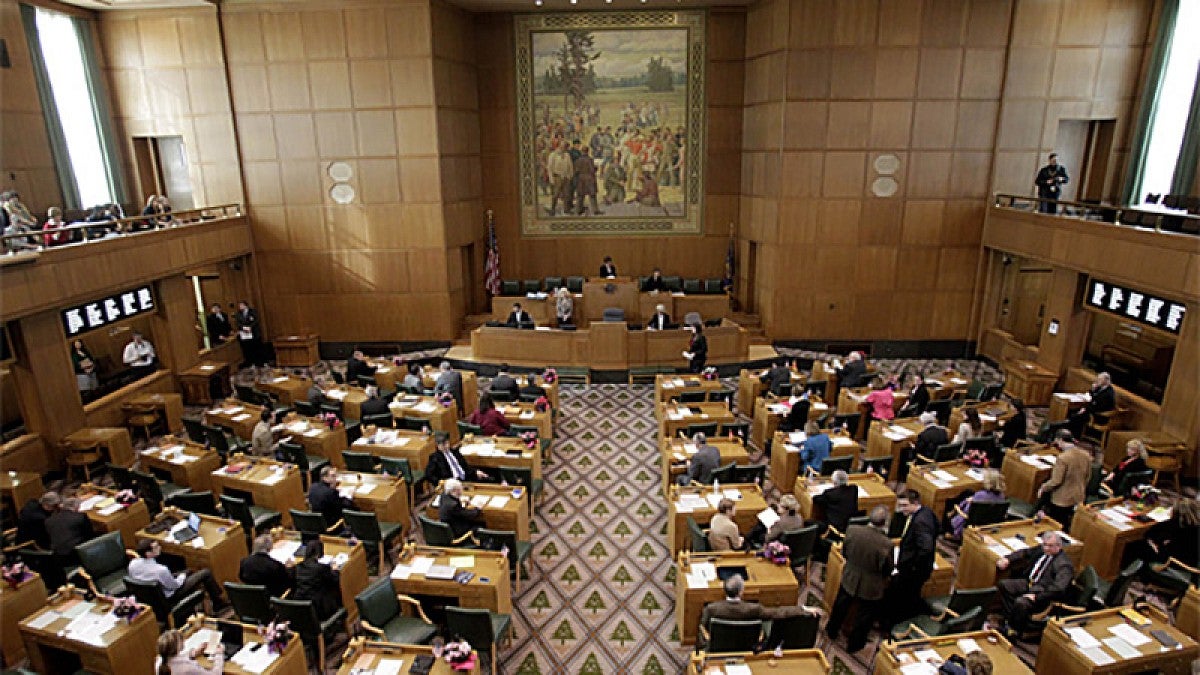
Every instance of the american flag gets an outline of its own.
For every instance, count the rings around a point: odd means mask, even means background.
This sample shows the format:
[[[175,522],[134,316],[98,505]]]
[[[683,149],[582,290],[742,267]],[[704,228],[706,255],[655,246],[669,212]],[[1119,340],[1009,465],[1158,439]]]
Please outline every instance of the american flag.
[[[500,258],[494,223],[494,213],[489,209],[486,213],[488,230],[487,247],[487,256],[485,266],[485,289],[493,296],[500,294],[501,287]]]

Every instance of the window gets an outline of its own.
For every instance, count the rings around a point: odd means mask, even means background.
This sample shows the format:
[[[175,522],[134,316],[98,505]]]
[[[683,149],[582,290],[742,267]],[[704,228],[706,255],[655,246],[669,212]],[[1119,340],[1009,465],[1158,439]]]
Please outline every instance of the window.
[[[1200,42],[1194,34],[1195,27],[1200,25],[1200,0],[1180,0],[1164,71],[1158,89],[1158,101],[1151,118],[1148,132],[1149,140],[1144,162],[1141,188],[1135,198],[1141,204],[1148,193],[1163,195],[1171,193],[1172,181],[1177,167],[1197,78],[1197,70],[1200,63]]]

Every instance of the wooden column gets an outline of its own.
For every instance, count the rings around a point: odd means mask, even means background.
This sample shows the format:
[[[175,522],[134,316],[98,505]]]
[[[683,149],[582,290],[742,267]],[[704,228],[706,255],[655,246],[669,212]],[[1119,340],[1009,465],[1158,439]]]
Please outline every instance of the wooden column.
[[[14,348],[17,352],[17,358],[12,367],[26,425],[30,432],[41,434],[49,449],[45,468],[59,468],[61,457],[56,446],[60,438],[85,425],[86,421],[64,332],[57,311],[47,311],[23,318],[18,321],[19,334],[14,336]]]

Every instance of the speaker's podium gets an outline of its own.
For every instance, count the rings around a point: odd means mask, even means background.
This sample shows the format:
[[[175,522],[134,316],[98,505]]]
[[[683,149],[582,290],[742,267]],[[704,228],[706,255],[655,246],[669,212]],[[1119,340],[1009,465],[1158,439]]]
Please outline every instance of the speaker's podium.
[[[639,321],[639,288],[637,280],[629,277],[592,277],[583,284],[583,304],[586,318],[590,321],[602,321],[605,310],[611,308],[618,308],[624,311],[626,320]]]

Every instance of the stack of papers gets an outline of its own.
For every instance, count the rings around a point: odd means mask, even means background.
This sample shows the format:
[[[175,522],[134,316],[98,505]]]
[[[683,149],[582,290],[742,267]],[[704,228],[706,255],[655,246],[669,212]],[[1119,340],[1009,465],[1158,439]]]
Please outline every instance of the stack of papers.
[[[716,509],[721,500],[725,497],[723,494],[715,492],[711,492],[705,496],[705,499],[712,508]]]
[[[490,502],[490,497],[485,494],[471,496],[470,502],[470,506],[476,508],[484,508]]]
[[[243,412],[244,408],[240,406],[234,406],[226,408],[223,412],[227,415],[235,415],[239,413]]]
[[[693,493],[686,493],[681,495],[679,499],[676,503],[676,511],[680,513],[689,513],[698,509],[704,509],[708,507],[708,503],[705,499],[698,495]]]
[[[347,396],[347,392],[343,390],[332,389],[325,392],[325,396],[331,399],[341,401],[345,400]]]
[[[246,645],[230,658],[231,662],[252,673],[263,673],[280,655],[271,652],[266,646],[258,643],[251,643]]]
[[[1122,623],[1109,628],[1109,632],[1115,636],[1123,640],[1131,646],[1135,647],[1150,643],[1151,639],[1133,627],[1128,624]]]
[[[185,642],[185,651],[188,652],[198,649],[206,645],[210,645],[210,649],[207,653],[212,653],[216,646],[221,644],[222,638],[220,631],[205,628],[201,628],[191,635]]]
[[[437,404],[429,401],[423,401],[412,408],[416,411],[427,414],[435,412],[437,409]]]
[[[957,477],[953,474],[947,471],[940,469],[930,472],[930,475],[943,482],[952,483],[956,481]]]
[[[364,495],[368,494],[372,492],[376,486],[374,483],[364,483],[354,490],[354,494],[360,495]]]
[[[37,629],[43,629],[50,624],[59,619],[62,615],[53,610],[47,610],[37,617],[29,621],[27,625],[32,628]]]
[[[248,413],[242,413],[231,417],[232,421],[236,422],[240,422],[251,418],[251,415]]]
[[[982,470],[975,468],[971,468],[964,473],[973,480],[982,481],[984,477],[984,473]]]
[[[1013,537],[1009,537],[1002,540],[1002,543],[1014,552],[1023,550],[1031,546],[1030,544],[1023,540]]]
[[[1042,470],[1050,468],[1049,463],[1043,461],[1045,456],[1037,455],[1024,455],[1020,457],[1020,461],[1030,465],[1037,469]]]
[[[100,502],[107,498],[102,493],[88,498],[82,501],[79,506],[79,511],[84,512],[90,510],[96,506]]]
[[[111,515],[124,508],[124,505],[118,502],[116,502],[105,507],[98,509],[97,512],[99,514],[105,516]]]
[[[1098,647],[1102,644],[1084,628],[1080,627],[1066,628],[1066,631],[1071,638],[1075,645],[1082,649],[1086,649]]]
[[[404,661],[400,659],[388,658],[380,660],[374,667],[373,672],[377,675],[400,675]]]
[[[805,441],[807,437],[804,432],[791,432],[788,436],[788,443],[795,445],[800,445]]]
[[[757,514],[757,518],[765,527],[769,528],[777,522],[781,518],[775,510],[775,509],[768,507]]]
[[[66,637],[97,646],[105,646],[103,635],[116,626],[121,619],[111,613],[99,614],[92,612],[86,612],[69,622],[65,630]]]
[[[281,563],[286,564],[293,560],[296,552],[303,543],[300,541],[285,540],[275,544],[269,555],[274,559]]]
[[[285,375],[286,376],[279,376],[272,379],[271,382],[276,384],[288,381],[289,377]]]
[[[273,485],[277,484],[283,480],[285,474],[281,472],[273,472],[271,474],[259,480],[259,482],[265,485]]]
[[[488,508],[503,508],[510,501],[510,497],[505,495],[498,495],[490,497],[488,501]]]

